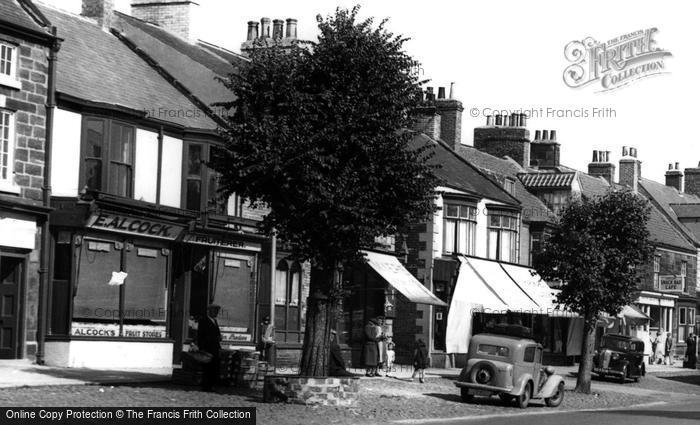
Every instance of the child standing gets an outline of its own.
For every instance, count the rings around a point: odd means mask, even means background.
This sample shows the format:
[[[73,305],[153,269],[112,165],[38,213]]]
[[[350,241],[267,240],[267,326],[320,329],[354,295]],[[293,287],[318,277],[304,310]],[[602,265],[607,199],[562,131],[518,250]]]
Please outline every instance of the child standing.
[[[423,339],[418,339],[414,352],[413,361],[414,370],[410,381],[413,381],[417,373],[419,376],[419,382],[424,384],[424,370],[428,365],[428,354],[426,344],[421,340]]]
[[[386,351],[386,376],[388,377],[393,368],[394,363],[395,359],[395,345],[389,336],[387,340]]]

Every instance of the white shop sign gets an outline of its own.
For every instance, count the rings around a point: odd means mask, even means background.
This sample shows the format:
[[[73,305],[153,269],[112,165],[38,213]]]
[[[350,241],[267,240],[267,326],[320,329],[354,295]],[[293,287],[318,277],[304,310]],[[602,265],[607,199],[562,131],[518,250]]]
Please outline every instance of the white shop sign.
[[[101,337],[119,337],[119,324],[102,324],[90,323],[72,322],[71,335],[76,336]],[[139,325],[125,325],[123,327],[123,333],[122,337],[131,338],[166,338],[166,333],[165,326]]]
[[[2,217],[0,220],[0,245],[8,247],[35,250],[35,242],[37,229],[35,221],[6,217]]]
[[[247,333],[238,333],[222,332],[222,339],[224,343],[229,342],[231,343],[236,342],[252,342],[252,335]]]

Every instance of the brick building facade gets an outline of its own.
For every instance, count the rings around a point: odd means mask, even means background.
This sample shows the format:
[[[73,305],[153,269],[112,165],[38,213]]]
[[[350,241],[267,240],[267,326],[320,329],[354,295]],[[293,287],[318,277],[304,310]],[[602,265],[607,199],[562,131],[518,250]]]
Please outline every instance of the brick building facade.
[[[47,99],[49,88],[49,56],[55,40],[44,17],[26,2],[9,1],[0,5],[0,214],[0,267],[2,282],[0,293],[0,358],[33,358],[37,350],[37,338],[40,294],[41,290],[40,269],[41,226],[46,222],[48,211],[43,201],[47,110]]]

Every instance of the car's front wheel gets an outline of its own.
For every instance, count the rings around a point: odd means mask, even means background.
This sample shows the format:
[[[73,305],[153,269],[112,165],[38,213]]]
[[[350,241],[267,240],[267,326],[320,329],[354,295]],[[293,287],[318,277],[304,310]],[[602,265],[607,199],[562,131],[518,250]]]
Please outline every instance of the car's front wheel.
[[[461,398],[463,402],[468,402],[466,403],[473,401],[474,395],[469,392],[468,388],[461,388]]]
[[[548,407],[558,407],[562,402],[564,398],[564,382],[560,382],[560,384],[558,385],[556,393],[551,397],[545,398],[545,402]]]
[[[520,408],[526,408],[531,398],[532,392],[532,384],[528,382],[523,390],[522,394],[517,397],[517,403]]]

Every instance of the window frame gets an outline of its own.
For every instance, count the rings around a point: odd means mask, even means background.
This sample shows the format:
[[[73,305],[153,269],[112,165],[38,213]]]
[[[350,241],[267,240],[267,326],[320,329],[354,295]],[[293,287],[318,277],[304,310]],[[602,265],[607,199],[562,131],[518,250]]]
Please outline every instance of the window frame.
[[[0,72],[0,86],[5,86],[17,89],[21,89],[21,84],[17,77],[18,73],[17,69],[19,64],[19,47],[17,44],[4,40],[0,39],[0,65],[2,62],[2,48],[4,47],[6,51],[10,51],[12,56],[8,62],[9,62],[10,71],[9,75],[3,72]]]
[[[275,302],[273,307],[275,308],[275,323],[279,320],[277,312],[277,308],[283,308],[284,312],[284,328],[280,327],[275,324],[275,329],[276,341],[284,343],[288,341],[290,335],[296,335],[297,341],[291,343],[301,343],[304,330],[302,324],[302,315],[303,271],[301,265],[297,262],[291,262],[283,259],[278,261],[275,270],[275,276],[282,271],[286,273],[285,286],[285,297],[283,303],[278,302],[279,296],[275,293]],[[298,274],[298,282],[297,295],[296,299],[292,299],[294,278]],[[290,328],[290,314],[294,314],[297,328]],[[277,293],[277,281],[274,281],[275,291]],[[283,338],[277,338],[278,335]]]
[[[680,271],[681,283],[682,293],[688,293],[687,276],[687,261],[681,261],[681,267]]]
[[[519,250],[520,226],[520,218],[519,214],[514,212],[496,209],[489,209],[487,212],[487,246],[486,257],[493,260],[504,261],[511,263],[519,263],[520,249]],[[503,245],[503,233],[508,232],[511,236],[510,258],[506,260],[502,258]],[[496,233],[496,237],[495,258],[491,255],[492,245],[491,233]],[[515,227],[510,226],[504,227],[503,222],[503,217],[508,217],[510,222],[515,222]],[[500,217],[496,226],[492,221],[492,217]]]
[[[135,187],[136,138],[137,130],[136,126],[124,121],[93,115],[83,115],[82,121],[81,138],[81,154],[79,184],[81,188],[87,187],[88,138],[88,125],[90,121],[101,121],[103,126],[103,131],[100,157],[90,156],[89,159],[94,161],[99,159],[101,166],[100,176],[101,180],[99,189],[93,188],[87,188],[90,190],[94,190],[112,195],[133,199]],[[127,128],[131,133],[131,146],[129,154],[130,163],[126,163],[113,160],[111,156],[113,125],[121,126]],[[130,168],[130,181],[127,185],[127,194],[112,193],[111,189],[112,182],[110,179],[110,171],[113,163],[117,163],[118,167],[125,165]]]
[[[654,255],[653,264],[653,287],[656,291],[657,290],[659,289],[660,281],[660,273],[661,259],[661,255],[657,254]]]
[[[6,154],[7,156],[7,176],[3,178],[2,173],[3,166],[0,160],[0,191],[18,193],[19,191],[14,179],[15,172],[14,168],[14,164],[16,144],[16,119],[14,111],[4,108],[0,108],[0,123],[7,115],[8,125],[8,135],[7,139],[8,149]],[[0,154],[5,155],[3,146],[0,146]],[[0,133],[0,144],[5,141]]]
[[[476,205],[468,202],[450,199],[446,199],[443,204],[443,245],[442,250],[444,255],[457,255],[461,254],[468,255],[475,255],[476,251],[477,233],[477,218],[478,210]],[[455,250],[451,251],[447,250],[447,220],[454,221],[455,229],[452,243]],[[467,252],[460,252],[461,235],[459,230],[461,223],[466,223],[467,237],[463,242]],[[447,212],[449,207],[458,207],[457,216],[448,216]],[[466,208],[468,212],[466,216],[462,216],[462,208]],[[469,233],[473,237],[469,240]]]
[[[197,140],[184,140],[183,147],[181,205],[183,209],[193,210],[187,206],[188,194],[188,182],[191,180],[196,180],[200,182],[200,195],[198,211],[204,211],[219,216],[231,216],[240,217],[242,214],[242,203],[240,197],[234,194],[227,198],[214,201],[215,194],[210,194],[210,183],[212,178],[218,179],[219,174],[207,164],[211,161],[212,150],[222,147],[220,145],[211,141]],[[201,157],[201,166],[198,176],[190,175],[188,171],[191,146],[200,146],[202,150]],[[234,202],[234,211],[230,211],[229,202],[233,196]],[[218,181],[216,185],[218,188]],[[213,208],[210,206],[214,204]]]

